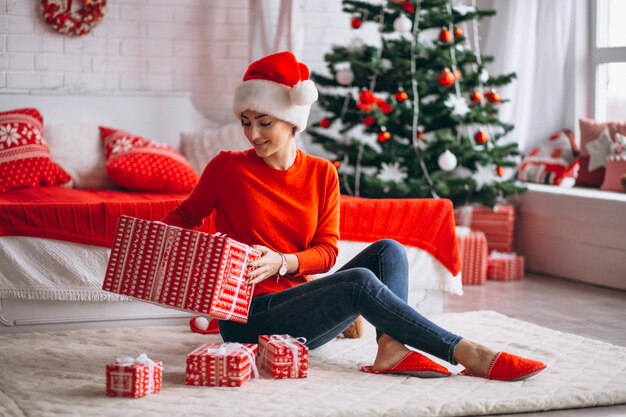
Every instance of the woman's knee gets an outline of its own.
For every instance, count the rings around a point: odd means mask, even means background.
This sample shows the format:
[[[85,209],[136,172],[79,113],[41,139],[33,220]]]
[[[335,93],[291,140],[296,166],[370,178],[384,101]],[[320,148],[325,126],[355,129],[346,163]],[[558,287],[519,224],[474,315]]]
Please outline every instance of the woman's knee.
[[[393,239],[385,238],[387,239],[382,239],[377,241],[373,244],[378,246],[381,252],[388,252],[393,256],[397,256],[406,259],[406,251],[403,245],[397,241]]]
[[[355,267],[345,272],[349,272],[348,277],[348,281],[356,284],[362,286],[366,286],[380,283],[379,278],[370,270],[364,267]]]

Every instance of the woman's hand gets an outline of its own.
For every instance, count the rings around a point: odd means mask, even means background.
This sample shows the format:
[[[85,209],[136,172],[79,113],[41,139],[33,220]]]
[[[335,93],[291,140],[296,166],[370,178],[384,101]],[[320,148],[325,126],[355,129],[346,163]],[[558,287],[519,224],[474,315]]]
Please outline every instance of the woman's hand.
[[[249,263],[250,268],[248,270],[248,285],[257,284],[277,273],[282,264],[282,259],[279,253],[275,252],[264,246],[260,245],[252,245],[253,248],[262,252],[262,256],[258,260]]]

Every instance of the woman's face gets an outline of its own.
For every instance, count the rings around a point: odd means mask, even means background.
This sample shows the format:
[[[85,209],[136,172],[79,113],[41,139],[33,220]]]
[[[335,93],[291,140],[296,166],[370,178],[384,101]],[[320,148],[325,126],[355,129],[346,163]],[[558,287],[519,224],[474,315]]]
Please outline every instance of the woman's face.
[[[241,113],[241,122],[244,133],[259,157],[266,158],[275,154],[283,149],[288,149],[285,145],[289,143],[294,135],[294,126],[289,123],[263,113],[248,110]]]

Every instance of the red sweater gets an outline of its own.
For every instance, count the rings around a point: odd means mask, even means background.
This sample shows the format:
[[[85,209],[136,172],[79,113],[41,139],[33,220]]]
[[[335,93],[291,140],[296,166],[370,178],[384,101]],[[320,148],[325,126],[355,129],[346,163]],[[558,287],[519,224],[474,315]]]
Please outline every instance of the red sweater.
[[[268,165],[251,149],[243,152],[224,151],[219,154],[206,166],[198,184],[185,201],[166,215],[162,221],[168,224],[186,228],[196,227],[215,210],[216,230],[235,240],[251,245],[258,244],[283,253],[294,253],[299,261],[299,273],[277,280],[273,276],[256,285],[254,294],[274,293],[306,282],[306,275],[327,272],[335,263],[338,250],[337,242],[339,238],[339,189],[337,172],[329,161],[309,155],[299,150],[293,166],[287,170],[277,170]]]

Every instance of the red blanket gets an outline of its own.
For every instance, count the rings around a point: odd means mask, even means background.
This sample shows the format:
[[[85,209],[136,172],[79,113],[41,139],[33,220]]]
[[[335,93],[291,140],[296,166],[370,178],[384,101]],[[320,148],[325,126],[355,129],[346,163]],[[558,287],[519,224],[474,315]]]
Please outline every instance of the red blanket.
[[[55,186],[15,190],[0,194],[0,236],[33,236],[107,247],[111,246],[119,216],[124,215],[153,220],[161,218],[184,199],[185,195],[169,194],[141,193],[112,190],[79,190]],[[437,259],[455,276],[460,270],[460,258],[454,227],[453,207],[449,200],[439,199],[364,199],[342,196],[340,216],[340,234],[342,240],[371,242],[383,238],[392,238],[403,244],[417,247],[429,252]],[[214,230],[211,218],[200,229],[210,232]]]

